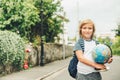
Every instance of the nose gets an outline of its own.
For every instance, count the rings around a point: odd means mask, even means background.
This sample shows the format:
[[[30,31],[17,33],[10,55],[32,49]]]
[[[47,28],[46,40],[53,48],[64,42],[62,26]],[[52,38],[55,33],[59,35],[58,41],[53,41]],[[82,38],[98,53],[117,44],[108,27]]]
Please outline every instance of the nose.
[[[89,29],[87,27],[86,32],[89,32]]]

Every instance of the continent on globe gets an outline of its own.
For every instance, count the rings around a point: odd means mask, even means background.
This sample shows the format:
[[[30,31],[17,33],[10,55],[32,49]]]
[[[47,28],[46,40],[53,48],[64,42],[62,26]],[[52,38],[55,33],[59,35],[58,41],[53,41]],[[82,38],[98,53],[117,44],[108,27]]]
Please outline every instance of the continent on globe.
[[[93,48],[92,52],[92,56],[95,62],[102,64],[106,63],[111,56],[112,55],[112,51],[111,51],[110,47],[106,46],[108,45],[103,44],[99,44]]]

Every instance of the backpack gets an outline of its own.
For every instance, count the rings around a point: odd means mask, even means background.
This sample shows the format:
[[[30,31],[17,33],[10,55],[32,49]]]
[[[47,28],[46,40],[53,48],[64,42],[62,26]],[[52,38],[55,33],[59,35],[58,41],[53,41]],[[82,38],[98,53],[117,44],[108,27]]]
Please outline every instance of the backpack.
[[[75,53],[70,61],[69,65],[68,66],[68,70],[69,74],[72,78],[76,78],[77,70],[77,66],[78,62],[77,55],[76,57]],[[84,41],[81,37],[79,43],[81,47],[83,52],[84,52]],[[98,43],[99,45],[98,41],[95,41],[97,45]]]

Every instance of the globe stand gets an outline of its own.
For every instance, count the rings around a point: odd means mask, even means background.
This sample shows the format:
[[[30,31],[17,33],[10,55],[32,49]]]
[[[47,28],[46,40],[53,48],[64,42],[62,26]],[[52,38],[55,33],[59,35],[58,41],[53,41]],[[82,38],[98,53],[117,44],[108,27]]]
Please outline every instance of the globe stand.
[[[107,66],[106,67],[105,69],[98,69],[96,68],[94,69],[100,72],[104,72],[109,70],[111,68]]]

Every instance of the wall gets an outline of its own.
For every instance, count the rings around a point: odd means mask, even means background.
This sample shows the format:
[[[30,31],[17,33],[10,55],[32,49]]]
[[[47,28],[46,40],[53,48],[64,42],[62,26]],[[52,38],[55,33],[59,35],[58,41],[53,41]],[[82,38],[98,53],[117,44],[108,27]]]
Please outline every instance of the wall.
[[[64,49],[65,47],[65,54],[63,54],[63,45],[61,44],[45,43],[44,46],[44,63],[46,64],[53,61],[63,59],[64,57],[63,55],[65,55],[65,57],[66,58],[72,55],[73,54],[72,50],[74,49],[72,48],[74,47],[65,45]],[[38,47],[32,47],[32,44],[28,44],[30,45],[26,45],[26,49],[29,49],[31,51],[27,53],[24,54],[27,56],[28,56],[28,60],[29,66],[30,67],[36,66],[40,64],[40,59],[41,61],[40,57],[41,53],[40,50],[41,52],[41,47],[40,46]],[[13,66],[8,65],[7,68],[3,66],[0,66],[0,76],[3,75],[9,74],[15,72],[13,68],[11,67]],[[5,70],[5,71],[2,70],[6,69]]]
[[[72,55],[73,54],[72,49],[73,51],[73,46],[69,46],[65,45],[64,49],[65,47],[65,53],[63,52],[64,48],[63,50],[63,45],[61,44],[45,43],[44,46],[44,62],[45,64],[53,61],[63,59],[65,55],[65,59],[66,58]],[[29,54],[29,63],[33,65],[33,66],[38,65],[39,65],[41,58],[40,60],[41,51],[40,53],[41,49],[40,51],[41,47],[33,48],[32,46],[28,46],[26,47],[31,49],[31,52]]]

